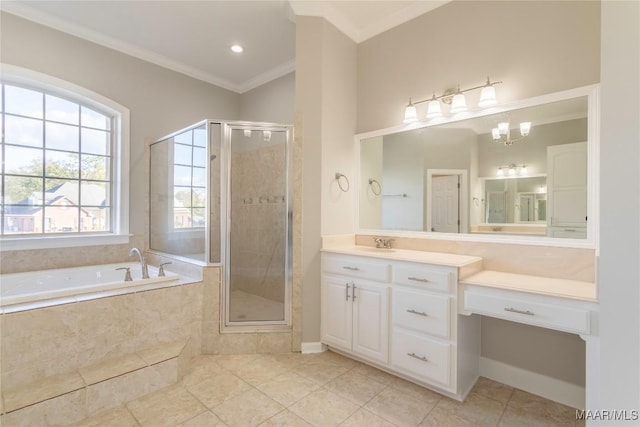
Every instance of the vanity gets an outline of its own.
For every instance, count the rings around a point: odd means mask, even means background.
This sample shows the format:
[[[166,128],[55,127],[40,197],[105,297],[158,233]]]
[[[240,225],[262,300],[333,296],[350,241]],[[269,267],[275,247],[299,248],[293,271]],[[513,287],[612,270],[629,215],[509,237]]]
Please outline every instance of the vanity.
[[[356,165],[355,188],[351,195],[357,224],[351,236],[323,236],[321,283],[321,342],[332,349],[459,400],[463,400],[481,375],[578,408],[598,408],[597,393],[599,378],[599,319],[595,267],[598,250],[598,85],[591,85],[492,107],[359,134],[355,138]],[[527,351],[546,352],[545,344],[550,335],[570,351],[545,361],[545,367],[558,363],[558,370],[538,368],[504,349],[532,330],[528,327],[538,327]],[[506,128],[508,134],[517,135],[524,123],[530,130],[514,139],[495,138],[497,128]],[[396,239],[393,248],[374,248],[374,239]],[[495,344],[486,358],[480,338],[490,336]],[[586,370],[572,360],[585,357]],[[493,319],[509,322],[500,324],[501,336]]]
[[[587,385],[589,389],[597,383],[598,321],[598,308],[595,283],[484,270],[481,257],[400,249],[387,249],[356,245],[352,237],[326,238],[322,251],[321,307],[321,341],[331,349],[354,358],[458,400],[464,400],[480,375],[479,367],[481,344],[480,316],[488,316],[515,322],[579,335],[587,344]]]

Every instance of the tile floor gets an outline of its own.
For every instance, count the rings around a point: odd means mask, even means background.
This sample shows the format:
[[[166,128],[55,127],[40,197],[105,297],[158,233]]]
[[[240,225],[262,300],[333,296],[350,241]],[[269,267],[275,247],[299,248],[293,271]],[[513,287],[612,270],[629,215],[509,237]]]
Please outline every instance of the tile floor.
[[[284,319],[284,303],[268,299],[263,297],[239,290],[231,291],[229,308],[230,310],[229,316],[231,321],[253,321],[276,320],[280,320]]]
[[[331,352],[317,354],[247,355],[201,356],[195,360],[189,373],[176,385],[163,389],[81,422],[76,426],[194,426],[198,427],[221,426],[365,426],[574,426],[583,424],[576,422],[574,409],[486,379],[480,379],[463,404],[368,366]]]

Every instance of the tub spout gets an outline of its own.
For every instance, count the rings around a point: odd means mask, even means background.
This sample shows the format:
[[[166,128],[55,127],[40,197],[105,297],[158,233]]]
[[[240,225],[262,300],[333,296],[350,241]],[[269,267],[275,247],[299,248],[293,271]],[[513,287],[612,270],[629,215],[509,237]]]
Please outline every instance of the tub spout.
[[[144,279],[148,279],[149,277],[148,268],[146,260],[139,249],[134,247],[130,251],[129,256],[132,256],[137,255],[140,263],[141,264],[142,274],[142,278]]]

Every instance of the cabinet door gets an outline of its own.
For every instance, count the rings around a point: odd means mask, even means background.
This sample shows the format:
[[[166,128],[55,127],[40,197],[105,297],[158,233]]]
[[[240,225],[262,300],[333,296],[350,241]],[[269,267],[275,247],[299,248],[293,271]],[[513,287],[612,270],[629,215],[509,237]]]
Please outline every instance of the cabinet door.
[[[353,352],[369,359],[385,363],[388,363],[388,319],[389,307],[388,286],[358,281],[354,285],[353,294],[356,298],[353,302]]]
[[[547,168],[548,202],[549,209],[547,226],[586,227],[587,217],[587,142],[551,146],[547,147]]]
[[[321,296],[321,334],[323,343],[341,348],[351,352],[352,310],[352,287],[350,279],[338,277],[327,276],[323,276]]]

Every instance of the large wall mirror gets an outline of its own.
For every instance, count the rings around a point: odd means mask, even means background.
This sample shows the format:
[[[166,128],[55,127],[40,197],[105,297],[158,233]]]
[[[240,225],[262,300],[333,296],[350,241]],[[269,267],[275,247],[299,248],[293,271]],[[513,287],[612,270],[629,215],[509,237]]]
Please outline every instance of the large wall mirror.
[[[406,127],[389,129],[358,135],[360,162],[358,209],[360,231],[391,234],[436,233],[430,235],[486,236],[490,240],[542,240],[581,246],[595,244],[595,221],[597,145],[597,86],[590,86],[526,100],[479,113],[470,113],[461,118],[453,118]]]

